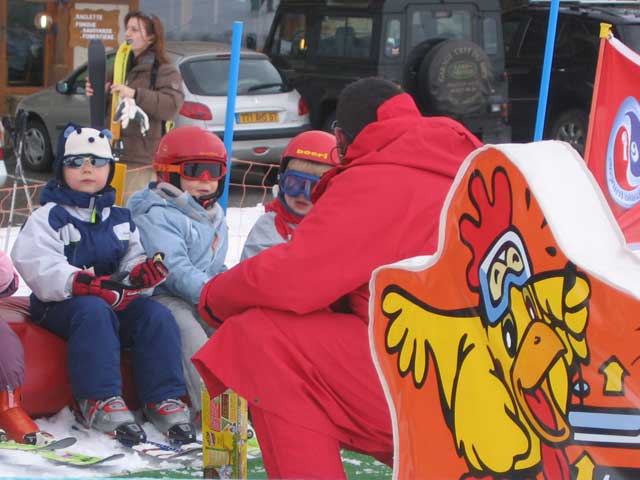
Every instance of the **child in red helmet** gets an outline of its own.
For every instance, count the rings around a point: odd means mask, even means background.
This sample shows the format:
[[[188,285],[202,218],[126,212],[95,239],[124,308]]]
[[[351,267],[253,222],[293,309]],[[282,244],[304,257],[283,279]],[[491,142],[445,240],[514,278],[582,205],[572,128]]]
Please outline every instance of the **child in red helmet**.
[[[312,210],[311,192],[324,173],[339,163],[335,137],[327,132],[314,130],[301,133],[292,139],[283,153],[281,161],[277,198],[265,206],[266,211],[256,222],[248,236],[243,249],[241,260],[251,257],[272,246],[288,241],[297,225]]]
[[[170,273],[165,283],[154,291],[154,299],[169,308],[173,314],[180,330],[183,368],[194,415],[201,410],[201,383],[199,375],[189,360],[207,341],[205,330],[212,331],[199,317],[197,310],[201,289],[206,282],[226,269],[224,262],[228,246],[228,232],[224,211],[216,201],[222,192],[226,171],[226,150],[221,140],[212,133],[196,126],[183,126],[171,130],[161,141],[154,157],[153,167],[157,175],[157,182],[151,182],[147,188],[134,194],[127,205],[140,232],[142,243],[147,251],[162,251],[166,253],[165,263]]]

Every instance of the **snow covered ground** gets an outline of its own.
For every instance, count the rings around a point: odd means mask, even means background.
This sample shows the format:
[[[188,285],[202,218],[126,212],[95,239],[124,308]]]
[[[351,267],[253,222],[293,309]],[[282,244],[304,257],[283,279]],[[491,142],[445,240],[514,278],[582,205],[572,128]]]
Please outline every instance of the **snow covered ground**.
[[[101,434],[94,432],[79,432],[72,429],[74,414],[67,408],[49,419],[36,419],[40,428],[51,433],[57,438],[71,436],[79,438],[77,444],[65,450],[84,454],[105,456],[117,453],[124,453],[126,457],[91,468],[77,468],[55,465],[33,453],[0,450],[0,478],[53,478],[68,477],[81,478],[130,475],[136,472],[154,470],[169,470],[194,468],[199,472],[201,468],[201,459],[183,462],[160,461],[141,456],[129,449],[120,446],[114,441]],[[230,267],[238,263],[244,241],[248,233],[258,217],[264,212],[264,208],[259,205],[251,208],[230,208],[227,213],[227,220],[229,227],[229,249],[226,264]],[[18,227],[0,230],[0,244],[4,249],[6,236],[9,232],[9,252],[19,231]],[[142,425],[150,440],[163,441],[163,436],[149,422]],[[30,291],[26,283],[22,282],[16,295],[28,295]]]

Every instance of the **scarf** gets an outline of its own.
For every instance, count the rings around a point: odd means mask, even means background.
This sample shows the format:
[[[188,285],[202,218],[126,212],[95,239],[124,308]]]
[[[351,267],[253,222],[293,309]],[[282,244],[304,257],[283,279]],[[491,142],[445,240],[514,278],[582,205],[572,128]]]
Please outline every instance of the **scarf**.
[[[287,208],[285,204],[279,198],[273,200],[265,205],[265,212],[275,212],[275,225],[278,232],[287,242],[289,240],[296,226],[301,222],[304,217],[297,215]]]

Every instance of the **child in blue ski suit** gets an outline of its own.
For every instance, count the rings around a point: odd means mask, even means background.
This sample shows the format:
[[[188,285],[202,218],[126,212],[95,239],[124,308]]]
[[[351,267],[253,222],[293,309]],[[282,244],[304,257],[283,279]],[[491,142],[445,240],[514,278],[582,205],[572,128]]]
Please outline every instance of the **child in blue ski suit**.
[[[61,135],[55,169],[55,178],[48,182],[41,194],[41,206],[27,220],[14,245],[12,256],[16,268],[31,289],[31,315],[34,322],[67,340],[69,374],[74,396],[78,403],[80,420],[87,426],[112,435],[127,443],[145,442],[146,436],[121,397],[120,351],[122,347],[131,347],[135,380],[145,414],[159,430],[176,442],[188,442],[196,438],[187,407],[179,398],[185,394],[184,378],[180,364],[180,345],[179,334],[174,318],[166,308],[143,295],[165,279],[167,272],[160,253],[147,259],[139,237],[139,233],[128,210],[114,206],[115,191],[109,184],[114,172],[114,162],[109,141],[111,132],[80,127],[70,124]]]
[[[169,274],[165,283],[155,290],[153,298],[171,310],[179,327],[182,345],[182,358],[186,383],[195,416],[201,409],[201,380],[190,359],[206,342],[208,337],[205,331],[213,332],[198,316],[197,307],[202,286],[219,273],[226,270],[224,262],[228,246],[228,230],[223,210],[216,201],[222,192],[226,170],[226,153],[223,142],[213,134],[197,126],[184,126],[173,129],[164,136],[154,157],[153,168],[157,173],[158,181],[150,183],[147,188],[134,194],[127,204],[139,229],[142,242],[147,251],[165,251]]]

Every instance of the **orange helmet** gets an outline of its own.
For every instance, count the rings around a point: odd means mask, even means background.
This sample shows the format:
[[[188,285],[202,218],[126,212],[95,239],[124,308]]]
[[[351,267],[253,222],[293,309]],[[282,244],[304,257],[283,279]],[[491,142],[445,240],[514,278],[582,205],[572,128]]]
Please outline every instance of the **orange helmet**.
[[[299,134],[292,139],[284,150],[281,160],[280,167],[281,174],[285,171],[290,160],[293,158],[301,159],[313,162],[334,166],[339,164],[339,159],[337,149],[335,136],[329,133],[318,130],[311,130]]]

